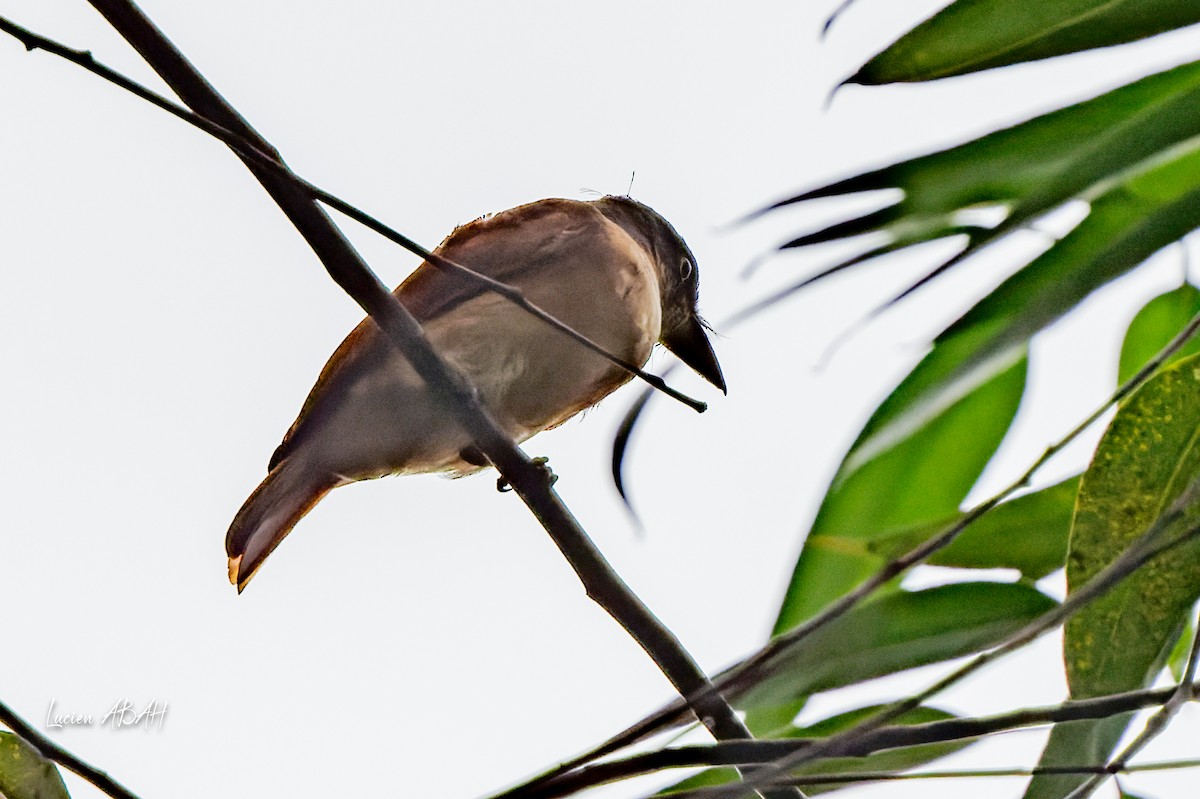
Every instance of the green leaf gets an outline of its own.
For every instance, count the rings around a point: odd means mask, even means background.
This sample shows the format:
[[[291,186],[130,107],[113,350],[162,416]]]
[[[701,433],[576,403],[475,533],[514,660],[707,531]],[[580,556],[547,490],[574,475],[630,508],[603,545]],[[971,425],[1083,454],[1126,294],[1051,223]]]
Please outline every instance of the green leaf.
[[[1003,232],[1020,227],[1100,183],[1200,133],[1200,61],[1155,74],[1083,102],[1029,120],[957,146],[835,182],[776,203],[767,210],[809,200],[869,192],[902,191],[900,198],[882,209],[795,239],[786,246],[797,247],[872,233],[883,234],[887,240],[907,245],[964,233],[987,241],[993,232],[986,224],[969,224],[973,214],[983,208],[1008,212],[998,227]]]
[[[872,772],[898,773],[927,764],[937,759],[961,750],[975,742],[961,740],[893,749],[863,757],[828,759],[806,765],[792,772],[799,775],[856,774]],[[773,737],[789,739],[821,739],[847,730],[882,711],[887,706],[877,705],[861,708],[824,719],[808,727],[790,727],[787,731]],[[676,792],[723,784],[736,779],[736,773],[730,768],[712,768],[704,771],[663,790],[660,794],[667,795]],[[957,718],[954,714],[926,706],[921,706],[898,717],[892,723],[898,725],[915,725]],[[839,784],[801,785],[802,791],[809,796],[832,792],[857,783]]]
[[[1119,361],[1118,384],[1123,384],[1131,378],[1182,330],[1200,310],[1200,290],[1190,284],[1184,284],[1178,288],[1154,298],[1139,311],[1129,326],[1122,347]],[[1200,338],[1194,337],[1168,360],[1168,364],[1200,351]]]
[[[997,365],[1003,369],[911,430],[906,430],[907,437],[881,454],[865,453],[861,444],[908,407],[911,396],[920,394],[941,376],[930,371],[927,358],[906,378],[878,408],[841,465],[813,523],[777,619],[775,633],[786,632],[876,572],[887,560],[870,549],[870,542],[897,530],[938,521],[954,514],[1004,436],[1017,409],[1024,386],[1025,360]]]
[[[1044,767],[1105,763],[1133,717],[1133,713],[1122,713],[1105,719],[1084,721],[1060,722],[1054,726],[1038,765]],[[1088,775],[1052,774],[1043,774],[1033,776],[1022,799],[1063,799],[1088,779]]]
[[[830,758],[806,765],[797,773],[812,775],[835,774],[858,774],[871,772],[900,773],[929,763],[964,749],[976,741],[970,740],[952,741],[892,749],[857,758]],[[858,709],[826,719],[809,727],[797,729],[795,738],[822,738],[846,731],[885,710],[885,704]],[[891,723],[898,725],[916,725],[958,718],[953,714],[923,705],[899,717]],[[831,792],[863,783],[802,785],[802,790],[809,796]]]
[[[1032,335],[1058,320],[1092,292],[1142,263],[1146,258],[1200,225],[1200,137],[1096,190],[1098,194],[1090,198],[1090,213],[1074,230],[984,298],[935,340],[934,349],[926,359],[937,364],[930,369],[942,375],[941,381],[910,400],[909,408],[859,446],[871,451],[887,446],[895,436],[945,401],[978,382],[980,372],[986,374],[995,362],[1020,351]]]
[[[1035,581],[1063,567],[1079,483],[1077,476],[1001,504],[966,527],[950,545],[927,560],[929,564],[949,567],[987,569],[1010,568],[1019,570],[1025,579]],[[961,519],[962,513],[935,523],[897,531],[888,537],[869,541],[871,551],[887,559],[892,559],[917,546]]]
[[[917,591],[898,591],[862,604],[750,671],[742,673],[732,682],[727,693],[737,708],[750,711],[781,706],[789,707],[816,692],[834,689],[908,669],[958,657],[995,645],[1022,625],[1053,608],[1056,602],[1027,585],[969,581]]]
[[[1200,473],[1200,357],[1194,356],[1163,370],[1121,407],[1100,444],[1092,464],[1083,477],[1067,563],[1069,592],[1088,582],[1139,537]],[[1158,673],[1165,648],[1172,644],[1188,610],[1200,595],[1200,542],[1194,542],[1160,556],[1076,614],[1066,625],[1065,651],[1072,696],[1082,698],[1142,687]]]
[[[771,738],[778,737],[791,727],[794,720],[807,703],[809,697],[805,696],[792,701],[779,704],[767,705],[747,710],[745,714],[745,724],[755,737]]]
[[[1044,0],[1034,3],[1016,0],[959,0],[910,31],[862,67],[847,83],[870,85],[931,80],[1129,42],[1200,22],[1200,3],[1190,0]]]
[[[775,206],[811,199],[887,189],[902,189],[902,198],[883,209],[794,240],[788,246],[801,246],[869,233],[881,234],[885,244],[874,246],[873,253],[890,251],[933,239],[967,232],[965,248],[917,284],[921,285],[993,241],[1071,200],[1087,202],[1089,214],[1068,234],[1010,278],[939,336],[921,368],[931,377],[856,446],[870,456],[894,444],[935,414],[1011,362],[1030,337],[1062,317],[1097,288],[1133,269],[1153,253],[1200,225],[1200,63],[1192,63],[1149,77],[1106,94],[951,149],[864,174],[794,197]],[[990,227],[963,221],[982,208],[1000,212],[1002,220]],[[826,271],[836,271],[863,257],[857,256]]]
[[[1068,595],[1077,591],[1155,524],[1158,518],[1200,474],[1200,355],[1177,362],[1154,377],[1119,408],[1082,480],[1067,562]],[[1064,655],[1072,698],[1080,699],[1147,687],[1162,668],[1185,622],[1185,615],[1200,595],[1200,541],[1192,541],[1156,557],[1111,590],[1091,602],[1065,624]],[[1128,714],[1116,719],[1055,726],[1041,765],[1102,761],[1108,757],[1128,722]],[[1026,797],[1062,797],[1087,778],[1059,775],[1034,778]],[[1195,524],[1200,513],[1189,507],[1188,524]]]
[[[0,731],[0,795],[9,799],[69,799],[69,794],[56,766],[45,758],[22,739],[13,733]]]
[[[1200,225],[1200,136],[1170,150],[1101,186],[1088,196],[1091,211],[1077,227],[1031,263],[1008,279],[938,338],[939,342],[995,322],[1003,322],[1003,331],[994,336],[989,348],[999,347],[998,342],[1021,341],[1063,315],[1094,290],[1137,266],[1146,258]]]
[[[1196,634],[1196,629],[1189,614],[1184,626],[1173,647],[1167,661],[1167,666],[1176,682],[1183,680],[1187,661],[1191,650],[1193,640]]]

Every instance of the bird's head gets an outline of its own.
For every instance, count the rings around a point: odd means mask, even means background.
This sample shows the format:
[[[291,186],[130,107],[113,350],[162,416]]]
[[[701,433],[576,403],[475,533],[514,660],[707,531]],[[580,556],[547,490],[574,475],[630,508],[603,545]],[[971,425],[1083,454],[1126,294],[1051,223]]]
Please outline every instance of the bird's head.
[[[608,196],[596,201],[603,214],[645,244],[654,257],[658,272],[662,315],[660,342],[683,362],[723,392],[727,389],[721,369],[708,336],[709,328],[698,312],[699,275],[696,260],[686,243],[670,223],[651,208],[627,196]]]

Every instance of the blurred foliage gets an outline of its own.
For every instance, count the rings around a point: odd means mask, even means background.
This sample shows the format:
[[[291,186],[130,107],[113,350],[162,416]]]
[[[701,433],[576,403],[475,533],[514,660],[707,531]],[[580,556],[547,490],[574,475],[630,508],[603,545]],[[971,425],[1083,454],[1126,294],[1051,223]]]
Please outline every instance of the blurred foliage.
[[[756,733],[787,737],[817,734],[793,721],[812,694],[992,646],[1054,605],[1032,583],[1065,567],[1072,594],[1161,520],[1161,516],[1200,473],[1200,340],[1187,342],[1123,401],[1085,473],[1008,499],[970,524],[928,563],[962,569],[961,583],[909,592],[895,579],[844,615],[799,637],[823,611],[897,558],[963,521],[965,500],[1011,427],[1023,394],[1029,342],[1109,282],[1139,268],[1149,257],[1200,227],[1200,65],[1199,61],[1174,67],[965,143],[803,191],[762,210],[759,215],[825,198],[873,193],[885,206],[790,238],[784,250],[843,240],[860,245],[857,252],[755,305],[759,311],[826,277],[935,239],[954,240],[959,249],[888,303],[893,305],[951,270],[971,268],[976,252],[1070,206],[1080,219],[935,337],[923,359],[877,408],[843,459],[809,529],[773,628],[778,640],[763,662],[739,670],[730,692]],[[1129,42],[1200,22],[1200,1],[1134,0],[958,0],[900,37],[846,81],[863,85],[928,81]],[[1064,628],[1064,667],[1073,698],[1094,697],[1148,686],[1168,663],[1181,673],[1192,633],[1187,614],[1200,594],[1200,544],[1188,544],[1162,554],[1075,615]],[[1121,384],[1133,378],[1200,313],[1200,289],[1183,284],[1147,303],[1127,327],[1116,373]],[[1122,716],[1056,725],[1041,764],[1104,764],[1129,722]],[[1086,779],[1058,775],[1031,779],[1028,798],[1062,799]],[[1011,569],[1012,584],[980,583],[971,570]],[[907,768],[939,755],[926,748],[878,769]],[[711,769],[674,788],[727,779],[729,773]]]
[[[1179,66],[969,142],[805,191],[761,212],[830,197],[896,189],[896,199],[882,208],[791,239],[785,249],[862,238],[864,249],[794,287],[933,239],[955,238],[960,249],[892,301],[897,302],[952,269],[969,268],[974,253],[1072,203],[1087,212],[1072,229],[1022,266],[933,340],[929,353],[881,404],[845,456],[807,535],[774,629],[780,635],[811,618],[884,565],[962,519],[960,504],[1001,442],[1015,415],[1025,355],[1032,337],[1073,310],[1096,289],[1140,266],[1147,258],[1200,226],[1200,61]],[[1016,569],[1021,581],[1034,581],[1065,566],[1072,590],[1078,588],[1152,525],[1200,469],[1192,443],[1200,426],[1195,339],[1121,407],[1085,475],[1007,501],[973,523],[928,562],[965,569]],[[848,82],[863,84],[926,81],[1127,42],[1200,21],[1200,2],[1150,2],[958,0],[868,61]],[[1064,662],[1073,697],[1090,697],[1145,687],[1157,676],[1173,650],[1183,651],[1180,633],[1200,589],[1200,545],[1166,553],[1073,617],[1066,627]],[[1200,290],[1186,284],[1149,302],[1128,326],[1117,370],[1120,382],[1128,381],[1200,312]],[[1042,764],[1105,763],[1128,722],[1122,717],[1056,726]],[[1084,781],[1081,777],[1046,776],[1031,780],[1028,797],[1060,799]]]

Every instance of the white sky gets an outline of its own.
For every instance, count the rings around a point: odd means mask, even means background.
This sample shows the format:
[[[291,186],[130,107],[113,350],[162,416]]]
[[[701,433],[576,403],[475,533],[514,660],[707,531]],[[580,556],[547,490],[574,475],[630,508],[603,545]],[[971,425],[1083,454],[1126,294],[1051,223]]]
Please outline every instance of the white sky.
[[[304,520],[240,599],[226,582],[223,537],[230,518],[256,483],[328,354],[361,317],[238,161],[219,144],[73,66],[0,40],[0,258],[0,344],[9,386],[0,396],[5,621],[0,696],[33,721],[48,711],[101,715],[119,699],[170,704],[163,730],[66,729],[52,737],[145,797],[374,795],[471,797],[489,793],[606,737],[670,697],[670,687],[638,648],[584,596],[569,569],[517,498],[495,493],[492,479],[395,478],[339,489]],[[784,237],[845,213],[853,204],[827,204],[721,232],[730,220],[786,193],[947,144],[1188,59],[1200,40],[1191,30],[1126,48],[929,86],[844,91],[823,111],[835,83],[939,3],[859,0],[822,44],[816,34],[835,2],[418,3],[146,0],[142,7],[300,173],[431,247],[462,221],[543,197],[626,192],[658,209],[686,236],[701,263],[703,311],[716,322],[770,289],[831,261],[837,248],[778,258],[745,282],[742,267]],[[818,368],[832,340],[937,257],[938,246],[830,283],[716,342],[730,387],[728,399],[681,372],[673,382],[713,404],[705,416],[657,400],[632,449],[629,482],[648,531],[639,539],[608,483],[609,440],[636,387],[525,448],[551,458],[564,497],[624,577],[712,671],[754,648],[765,637],[806,527],[839,459],[879,397],[920,357],[922,342],[1042,242],[1033,235],[987,257],[850,340]],[[987,477],[995,489],[1089,410],[1114,380],[1116,330],[1146,298],[1178,281],[1179,253],[1166,253],[1146,272],[1109,288],[1038,348],[1031,409]],[[159,87],[149,70],[83,1],[0,0],[0,13]],[[959,712],[990,712],[1062,699],[1052,639],[940,700]],[[943,763],[1010,766],[1032,763],[1043,737],[1026,732]],[[345,230],[388,283],[399,283],[416,259],[347,222]],[[815,701],[811,718],[925,685],[936,669]],[[958,796],[964,782],[863,788],[848,796]],[[1194,756],[1194,709],[1186,708],[1179,731],[1148,757]],[[978,798],[1017,794],[1016,780],[969,783]],[[1090,442],[1053,464],[1041,484],[1080,466]],[[1186,776],[1131,779],[1130,787],[1168,792]],[[98,795],[72,778],[75,796]]]

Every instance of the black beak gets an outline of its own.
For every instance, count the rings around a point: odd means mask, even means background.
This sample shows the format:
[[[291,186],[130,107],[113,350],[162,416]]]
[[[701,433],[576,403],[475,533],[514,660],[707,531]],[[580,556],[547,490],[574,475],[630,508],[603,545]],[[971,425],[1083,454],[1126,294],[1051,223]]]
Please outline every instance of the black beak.
[[[698,317],[693,315],[684,327],[663,336],[662,342],[665,347],[701,376],[724,393],[728,393],[721,369],[704,327]]]

